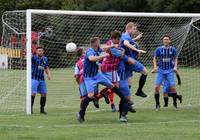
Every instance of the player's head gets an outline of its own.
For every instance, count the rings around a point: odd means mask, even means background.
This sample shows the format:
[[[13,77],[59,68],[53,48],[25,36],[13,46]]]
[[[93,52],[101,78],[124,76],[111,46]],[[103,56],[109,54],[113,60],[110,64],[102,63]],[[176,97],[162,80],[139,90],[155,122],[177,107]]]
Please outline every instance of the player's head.
[[[162,42],[164,46],[169,46],[171,42],[171,40],[170,36],[166,34],[166,36],[165,34],[162,38]]]
[[[130,22],[126,25],[126,32],[127,32],[131,35],[133,35],[137,33],[138,32],[137,27],[138,25],[136,23]]]
[[[115,30],[116,31],[111,32],[111,37],[113,44],[119,44],[120,42],[121,33],[119,31]]]
[[[92,37],[90,40],[90,44],[92,48],[98,48],[100,45],[100,38],[98,37]]]
[[[38,46],[40,47],[37,47],[36,54],[40,57],[42,57],[44,53],[44,50],[42,46]]]
[[[77,52],[77,56],[80,57],[85,53],[85,48],[81,47],[79,48],[78,48]]]

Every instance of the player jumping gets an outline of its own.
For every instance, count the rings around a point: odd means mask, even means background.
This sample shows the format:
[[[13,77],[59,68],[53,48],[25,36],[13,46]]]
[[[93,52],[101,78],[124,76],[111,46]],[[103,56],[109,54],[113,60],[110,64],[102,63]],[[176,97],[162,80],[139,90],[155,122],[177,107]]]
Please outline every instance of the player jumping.
[[[147,76],[147,69],[145,68],[143,64],[142,64],[138,61],[137,60],[138,55],[142,53],[146,53],[146,51],[138,49],[136,44],[134,40],[132,39],[132,35],[133,35],[138,32],[137,29],[137,24],[133,23],[134,22],[129,22],[126,26],[126,32],[122,34],[120,41],[120,47],[124,49],[125,49],[125,54],[129,57],[133,58],[135,62],[133,65],[126,65],[126,74],[128,78],[131,78],[132,76],[132,71],[139,72],[142,74],[139,80],[139,86],[136,93],[137,96],[146,97],[148,96],[142,90],[145,84]]]

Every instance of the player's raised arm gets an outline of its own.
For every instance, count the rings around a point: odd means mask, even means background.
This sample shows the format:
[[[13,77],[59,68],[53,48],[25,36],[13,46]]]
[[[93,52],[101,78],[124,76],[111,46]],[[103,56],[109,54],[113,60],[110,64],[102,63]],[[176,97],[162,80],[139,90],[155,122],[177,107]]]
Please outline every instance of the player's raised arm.
[[[131,22],[127,24],[126,27],[126,33],[130,36],[128,36],[125,38],[123,38],[123,45],[128,48],[139,53],[146,53],[146,51],[142,50],[136,48],[135,43],[134,39],[133,41],[131,37],[131,36],[137,32],[138,32],[137,27],[137,25]]]
[[[136,48],[135,45],[131,45],[128,40],[124,40],[124,46],[126,46],[126,47],[131,49],[139,53],[146,53],[146,51],[142,50]]]

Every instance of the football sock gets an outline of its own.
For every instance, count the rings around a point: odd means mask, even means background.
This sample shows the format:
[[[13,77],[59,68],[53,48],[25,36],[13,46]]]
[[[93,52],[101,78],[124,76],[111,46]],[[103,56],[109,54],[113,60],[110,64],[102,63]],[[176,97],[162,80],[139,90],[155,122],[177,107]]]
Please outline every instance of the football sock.
[[[156,105],[160,105],[159,98],[160,98],[160,94],[159,93],[155,93],[154,98],[155,96],[155,99]]]
[[[108,96],[109,99],[111,104],[114,104],[114,93],[111,91]]]
[[[129,85],[129,89],[131,89],[131,85]]]
[[[140,92],[141,92],[143,87],[144,87],[147,77],[147,75],[142,74],[140,77],[139,82],[139,86],[137,91]]]
[[[90,101],[92,101],[92,99],[87,96],[81,101],[80,108],[81,106],[80,111],[80,113],[79,111],[80,115],[83,115],[84,116],[86,109]]]
[[[166,105],[168,105],[168,102],[169,98],[167,97],[162,98],[164,99],[165,106]]]
[[[44,108],[46,103],[46,97],[41,97],[40,100],[41,112],[44,112]]]
[[[177,105],[177,93],[173,93],[173,103],[176,107]]]

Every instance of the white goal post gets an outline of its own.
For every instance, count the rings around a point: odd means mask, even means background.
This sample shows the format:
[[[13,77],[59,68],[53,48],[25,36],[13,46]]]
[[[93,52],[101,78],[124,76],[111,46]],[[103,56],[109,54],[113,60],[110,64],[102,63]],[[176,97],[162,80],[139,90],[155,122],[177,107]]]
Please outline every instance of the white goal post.
[[[50,65],[56,71],[54,74],[58,75],[60,79],[61,89],[63,88],[61,82],[67,79],[62,79],[65,73],[62,69],[74,67],[73,66],[77,58],[74,54],[65,52],[65,47],[67,43],[72,41],[75,42],[78,47],[88,47],[89,38],[93,36],[100,36],[103,44],[109,39],[111,31],[116,30],[123,32],[126,24],[131,21],[139,23],[139,29],[143,34],[143,38],[138,43],[141,48],[147,50],[148,53],[141,57],[140,59],[149,69],[151,66],[152,53],[160,42],[162,35],[166,33],[170,35],[172,38],[173,45],[177,48],[180,59],[180,65],[184,73],[186,73],[185,80],[185,86],[180,90],[186,92],[186,104],[189,104],[194,98],[194,105],[200,105],[200,101],[195,98],[200,97],[196,94],[200,88],[197,83],[193,84],[189,81],[199,81],[195,74],[199,72],[200,62],[200,56],[198,52],[200,52],[200,14],[196,13],[191,14],[187,13],[151,13],[129,12],[114,12],[74,11],[52,10],[29,9],[25,11],[8,11],[4,13],[2,17],[3,27],[3,35],[2,48],[0,45],[0,55],[8,55],[8,69],[3,70],[0,76],[3,79],[1,84],[9,83],[7,76],[8,77],[15,82],[6,87],[0,87],[0,110],[3,108],[15,110],[17,107],[21,107],[24,112],[25,110],[27,115],[31,115],[31,73],[32,39],[32,32],[34,31],[45,37],[38,40],[37,44],[45,44],[47,47],[47,53]],[[18,104],[23,98],[21,93],[14,94],[15,90],[24,85],[25,86],[23,90],[26,90],[26,98],[22,106]],[[25,57],[21,59],[18,54],[21,46],[24,46],[26,53]],[[14,97],[20,100],[16,103],[12,103]],[[189,68],[192,68],[193,75],[188,74]],[[60,104],[52,104],[53,107],[59,107]],[[72,85],[69,90],[74,90]],[[14,89],[8,92],[7,90],[12,88]],[[151,103],[147,101],[147,107]],[[73,73],[69,71],[70,77]],[[194,79],[189,79],[192,75]],[[186,88],[191,86],[191,90]],[[189,92],[194,92],[191,96]],[[11,50],[13,54],[8,53]],[[153,82],[149,83],[151,87]],[[15,92],[21,92],[20,89]],[[12,104],[12,107],[7,107]],[[154,92],[152,90],[148,92]],[[154,80],[152,77],[151,81]]]

